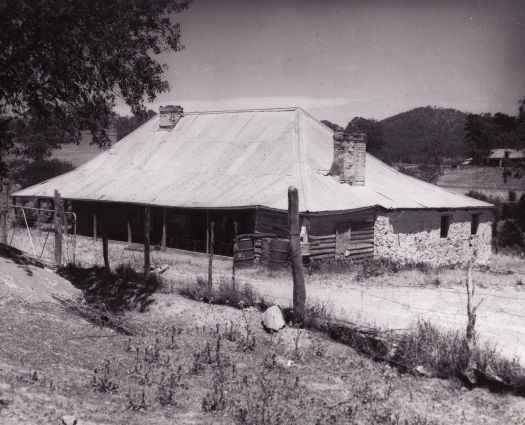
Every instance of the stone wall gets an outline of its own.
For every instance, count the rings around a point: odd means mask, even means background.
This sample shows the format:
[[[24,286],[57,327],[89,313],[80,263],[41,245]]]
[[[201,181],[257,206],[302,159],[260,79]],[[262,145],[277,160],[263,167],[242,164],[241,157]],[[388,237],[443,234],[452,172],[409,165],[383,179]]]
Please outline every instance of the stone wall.
[[[388,258],[400,262],[424,262],[434,266],[460,264],[465,264],[476,250],[477,253],[476,264],[485,265],[490,261],[491,251],[492,228],[493,214],[491,210],[470,211],[460,210],[441,211],[431,210],[416,210],[412,211],[379,212],[375,222],[374,235],[375,255]],[[441,237],[441,215],[450,215],[450,227],[446,238]],[[476,235],[471,235],[472,213],[480,213],[478,230]]]

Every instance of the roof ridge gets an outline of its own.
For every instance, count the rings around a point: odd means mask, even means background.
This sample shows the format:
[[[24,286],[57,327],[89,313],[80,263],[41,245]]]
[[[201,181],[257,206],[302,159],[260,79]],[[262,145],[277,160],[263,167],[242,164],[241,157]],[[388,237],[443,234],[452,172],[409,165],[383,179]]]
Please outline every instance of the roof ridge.
[[[283,107],[281,108],[257,108],[235,109],[220,110],[200,111],[194,111],[184,112],[184,115],[211,114],[232,113],[260,112],[277,112],[294,111],[302,108],[296,107]]]
[[[333,135],[334,133],[334,131],[329,127],[300,107],[297,108],[297,109],[302,112],[302,113],[313,121],[322,128],[328,132]]]

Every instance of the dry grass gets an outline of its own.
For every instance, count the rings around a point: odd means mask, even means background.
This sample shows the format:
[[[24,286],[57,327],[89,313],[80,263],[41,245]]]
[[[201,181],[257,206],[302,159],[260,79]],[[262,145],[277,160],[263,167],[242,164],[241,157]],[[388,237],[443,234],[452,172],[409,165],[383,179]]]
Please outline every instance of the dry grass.
[[[401,374],[387,365],[374,362],[356,354],[351,348],[333,342],[314,332],[287,329],[274,336],[261,331],[259,314],[253,311],[242,312],[227,307],[215,306],[208,312],[206,304],[186,300],[175,294],[162,295],[178,306],[180,313],[159,318],[152,314],[133,313],[134,324],[143,331],[143,336],[129,338],[93,326],[55,306],[45,304],[30,306],[17,303],[8,304],[0,319],[0,336],[9,350],[0,350],[0,399],[4,401],[0,414],[0,422],[56,424],[62,415],[69,414],[98,423],[157,424],[184,423],[211,423],[265,424],[288,423],[322,424],[373,423],[401,424],[471,423],[481,417],[486,424],[519,424],[522,418],[525,400],[510,396],[502,397],[482,390],[466,391],[455,382],[420,378]],[[201,310],[207,311],[204,322],[187,313]],[[246,339],[253,339],[256,349],[246,348]]]

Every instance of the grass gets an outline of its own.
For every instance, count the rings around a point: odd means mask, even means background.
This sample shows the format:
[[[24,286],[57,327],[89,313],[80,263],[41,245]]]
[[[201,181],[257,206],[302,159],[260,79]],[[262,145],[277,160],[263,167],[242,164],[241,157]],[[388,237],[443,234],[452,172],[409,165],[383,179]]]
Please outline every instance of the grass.
[[[190,283],[179,290],[180,294],[195,300],[211,304],[215,304],[231,306],[237,308],[257,307],[261,305],[261,299],[257,292],[253,289],[251,285],[244,283],[236,284],[230,280],[223,278],[217,283],[213,287],[209,287],[207,281],[199,276],[194,283]]]
[[[359,355],[350,348],[332,341],[315,332],[304,330],[298,339],[296,329],[284,330],[276,335],[266,334],[260,327],[258,313],[216,306],[206,314],[206,321],[195,320],[186,313],[160,318],[153,314],[134,314],[137,325],[144,331],[137,336],[128,338],[93,326],[50,304],[30,305],[8,304],[0,318],[0,337],[10,349],[0,351],[0,399],[5,400],[5,407],[0,410],[0,422],[56,424],[65,413],[96,423],[158,424],[185,423],[224,424],[270,424],[287,423],[324,424],[371,423],[404,424],[471,423],[473,418],[483,417],[486,423],[519,424],[525,400],[509,396],[504,398],[487,392],[467,392],[454,382],[419,378],[399,372],[385,363],[378,363]],[[176,303],[189,311],[200,311],[205,305],[171,294]],[[242,342],[247,336],[247,328],[256,341],[256,349],[245,349]],[[42,320],[53,323],[52,327],[42,327]],[[21,315],[26,319],[16,320]]]
[[[457,331],[442,331],[427,321],[419,321],[409,329],[399,332],[388,332],[376,327],[363,326],[339,321],[325,305],[313,305],[307,307],[303,328],[322,333],[341,343],[345,344],[374,359],[390,363],[403,372],[418,373],[445,379],[460,379],[468,363],[469,353],[464,333]],[[196,283],[188,285],[180,291],[181,295],[206,303],[230,306],[237,308],[254,307],[263,310],[269,306],[248,283],[238,287],[227,281],[220,282],[217,288],[209,288],[203,279],[198,279]],[[484,373],[489,369],[496,376],[502,378],[501,382],[488,382],[482,377],[480,384],[499,390],[525,396],[525,371],[516,360],[508,360],[500,356],[493,347],[487,345],[483,347],[476,346],[474,357],[480,371]],[[286,323],[292,323],[295,318],[291,307],[283,310]]]

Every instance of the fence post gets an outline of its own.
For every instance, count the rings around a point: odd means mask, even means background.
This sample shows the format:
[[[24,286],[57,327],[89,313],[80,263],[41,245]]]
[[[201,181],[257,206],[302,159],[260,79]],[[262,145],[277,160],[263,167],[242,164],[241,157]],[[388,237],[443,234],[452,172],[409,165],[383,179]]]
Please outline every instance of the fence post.
[[[9,205],[9,201],[10,183],[8,182],[3,185],[3,187],[5,190],[5,207],[0,212],[0,219],[1,223],[0,223],[2,230],[2,238],[0,242],[7,244],[8,240],[8,219]]]
[[[102,219],[102,214],[100,214],[101,218],[99,221],[100,221],[100,227],[102,240],[103,252],[104,265],[106,273],[110,273],[111,271],[109,263],[109,257],[108,238],[107,227],[105,221],[106,221],[103,217]]]
[[[213,270],[212,272],[213,264],[214,242],[214,223],[213,220],[210,224],[210,237],[209,256],[208,277],[208,288],[211,289],[213,285]]]
[[[54,190],[54,228],[55,240],[54,247],[55,265],[62,265],[62,237],[63,215],[64,209],[60,194],[58,190]]]
[[[97,240],[97,216],[95,211],[93,214],[93,241],[96,242]]]
[[[234,223],[234,233],[233,248],[233,252],[232,271],[232,283],[235,288],[235,257],[237,250],[237,238],[238,228],[238,224],[235,220]]]
[[[305,313],[305,305],[306,295],[303,271],[300,238],[299,207],[298,192],[296,188],[291,186],[288,190],[288,218],[290,238],[291,263],[293,279],[293,308],[296,318],[300,323],[304,323]]]
[[[163,208],[163,218],[162,231],[162,235],[161,246],[162,252],[166,252],[166,248],[167,228],[167,213],[166,208]]]
[[[150,238],[151,216],[151,206],[145,206],[144,209],[144,279],[145,281],[148,277],[150,269]]]

